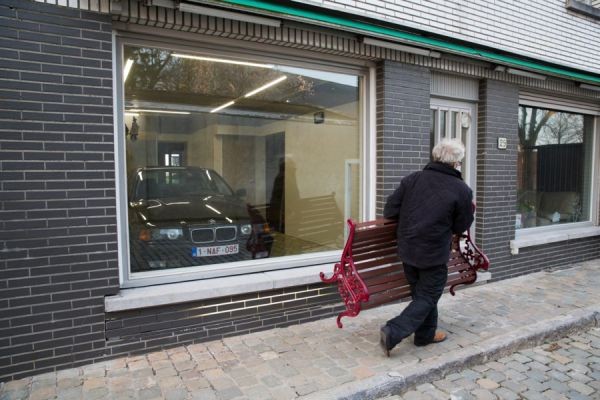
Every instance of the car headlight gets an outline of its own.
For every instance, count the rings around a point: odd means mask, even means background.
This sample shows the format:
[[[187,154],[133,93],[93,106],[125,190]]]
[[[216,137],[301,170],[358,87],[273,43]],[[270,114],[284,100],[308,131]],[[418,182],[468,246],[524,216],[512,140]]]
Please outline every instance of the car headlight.
[[[252,226],[249,224],[245,224],[240,226],[240,231],[242,235],[249,235],[252,231]]]
[[[242,235],[248,235],[253,231],[257,234],[266,233],[264,234],[270,233],[270,228],[268,223],[262,223],[260,224],[245,224],[240,226],[240,231]]]
[[[140,240],[146,241],[155,240],[174,240],[179,239],[183,237],[183,230],[180,228],[162,228],[160,229],[142,229],[139,236]]]
[[[160,238],[164,238],[165,237],[171,240],[175,240],[180,238],[184,235],[182,229],[178,228],[172,228],[170,229],[159,229],[159,234]]]

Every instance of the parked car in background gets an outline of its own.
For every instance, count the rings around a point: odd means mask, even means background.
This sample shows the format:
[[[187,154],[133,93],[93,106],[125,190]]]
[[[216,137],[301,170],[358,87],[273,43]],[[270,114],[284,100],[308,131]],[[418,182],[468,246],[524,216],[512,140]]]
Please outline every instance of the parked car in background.
[[[147,167],[136,170],[129,196],[130,251],[132,272],[168,268],[177,268],[198,265],[211,264],[269,257],[273,240],[268,224],[262,215],[243,201],[244,189],[235,193],[222,177],[213,170],[199,167]]]

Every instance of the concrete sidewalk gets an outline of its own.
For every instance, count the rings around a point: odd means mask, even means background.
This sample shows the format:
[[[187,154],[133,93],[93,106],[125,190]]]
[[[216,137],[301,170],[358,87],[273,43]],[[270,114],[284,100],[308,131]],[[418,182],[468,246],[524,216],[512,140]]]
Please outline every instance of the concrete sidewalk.
[[[593,260],[568,269],[538,273],[461,290],[455,297],[445,294],[440,301],[440,328],[450,333],[448,340],[440,344],[417,349],[409,338],[395,348],[390,358],[384,358],[378,344],[379,328],[387,319],[401,311],[406,303],[385,306],[364,312],[358,318],[344,318],[344,329],[338,329],[333,318],[320,321],[157,352],[32,377],[4,384],[0,390],[0,399],[164,399],[336,399],[373,399],[399,393],[416,385],[435,380],[464,368],[508,355],[523,347],[531,347],[544,341],[598,325],[600,311],[600,260]]]

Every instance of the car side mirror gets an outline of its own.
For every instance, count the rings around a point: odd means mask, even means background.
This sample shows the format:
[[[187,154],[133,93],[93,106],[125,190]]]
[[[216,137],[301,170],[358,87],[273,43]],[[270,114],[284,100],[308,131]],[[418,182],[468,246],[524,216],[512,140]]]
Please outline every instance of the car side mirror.
[[[246,197],[247,193],[247,190],[244,188],[236,190],[235,195],[238,197],[243,198],[241,197]]]

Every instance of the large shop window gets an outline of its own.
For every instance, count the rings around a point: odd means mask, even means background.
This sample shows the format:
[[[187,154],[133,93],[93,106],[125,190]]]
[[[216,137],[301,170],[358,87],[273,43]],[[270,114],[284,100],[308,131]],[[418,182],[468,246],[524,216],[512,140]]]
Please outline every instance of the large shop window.
[[[360,98],[362,78],[357,75],[252,61],[232,56],[222,57],[196,55],[165,49],[125,45],[123,56],[125,160],[127,174],[130,272],[134,273],[170,269],[254,265],[265,260],[340,249],[344,241],[344,218],[361,218],[361,135]]]
[[[593,146],[593,116],[527,106],[519,106],[519,136],[517,176],[518,186],[516,229],[565,224],[590,220],[591,208],[591,186]]]

